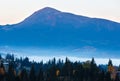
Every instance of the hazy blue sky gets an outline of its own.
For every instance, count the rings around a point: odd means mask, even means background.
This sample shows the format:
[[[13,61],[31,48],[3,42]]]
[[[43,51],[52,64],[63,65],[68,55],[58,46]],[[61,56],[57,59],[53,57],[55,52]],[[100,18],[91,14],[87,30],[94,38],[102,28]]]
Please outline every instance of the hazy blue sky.
[[[52,7],[58,9],[62,11],[74,13],[80,15],[88,16],[91,17],[95,17],[108,19],[113,20],[119,22],[120,22],[120,0],[0,0],[0,22],[1,26],[3,24],[8,24],[17,23],[23,20],[34,12],[40,9],[49,6],[47,7]]]

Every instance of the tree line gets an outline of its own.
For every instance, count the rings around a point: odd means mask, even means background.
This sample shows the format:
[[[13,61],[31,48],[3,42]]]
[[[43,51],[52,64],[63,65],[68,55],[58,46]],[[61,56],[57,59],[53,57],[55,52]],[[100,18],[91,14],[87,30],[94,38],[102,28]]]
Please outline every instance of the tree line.
[[[66,56],[65,62],[62,62],[64,61],[60,59],[56,61],[56,59],[54,58],[45,63],[42,62],[44,61],[38,62],[31,62],[28,57],[24,58],[14,58],[14,55],[7,54],[3,61],[2,59],[3,59],[0,54],[0,81],[120,81],[120,77],[119,74],[116,73],[115,76],[115,78],[112,77],[112,70],[114,69],[110,69],[113,67],[112,63],[112,59],[111,61],[110,59],[107,65],[107,69],[102,68],[96,64],[94,59],[93,57],[91,61],[81,62],[71,62]],[[8,62],[8,66],[7,63],[6,65],[4,61]]]

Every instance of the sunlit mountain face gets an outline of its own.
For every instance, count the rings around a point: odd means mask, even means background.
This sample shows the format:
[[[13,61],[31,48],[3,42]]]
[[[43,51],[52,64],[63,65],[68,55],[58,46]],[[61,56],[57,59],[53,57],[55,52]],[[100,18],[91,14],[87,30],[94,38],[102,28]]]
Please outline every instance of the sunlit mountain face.
[[[58,57],[65,56],[63,57],[70,56],[68,57],[87,58],[95,57],[98,58],[115,58],[119,59],[120,57],[120,35],[120,23],[115,22],[104,19],[95,18],[91,18],[79,15],[63,12],[60,11],[49,7],[47,7],[37,11],[23,21],[17,24],[0,26],[0,52],[5,52],[14,53],[19,56],[19,55],[28,56],[44,56],[51,57],[53,56]]]

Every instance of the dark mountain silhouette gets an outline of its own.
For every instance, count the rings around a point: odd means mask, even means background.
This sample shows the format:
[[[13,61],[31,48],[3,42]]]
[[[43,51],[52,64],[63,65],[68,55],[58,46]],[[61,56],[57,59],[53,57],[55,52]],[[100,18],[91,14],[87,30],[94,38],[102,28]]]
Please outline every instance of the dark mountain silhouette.
[[[91,18],[83,16],[71,14],[71,13],[62,12],[52,8],[47,7],[37,11],[23,21],[17,24],[1,26],[0,29],[0,44],[3,45],[13,45],[32,46],[51,47],[80,47],[89,46],[101,49],[115,50],[119,50],[120,48],[120,27],[120,23],[104,19],[96,18]]]

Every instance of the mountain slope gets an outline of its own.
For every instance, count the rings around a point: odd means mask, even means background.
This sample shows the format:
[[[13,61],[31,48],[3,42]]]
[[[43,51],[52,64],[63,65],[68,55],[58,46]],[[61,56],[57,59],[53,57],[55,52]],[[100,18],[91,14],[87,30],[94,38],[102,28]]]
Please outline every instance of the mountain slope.
[[[9,25],[2,27],[2,30],[0,30],[0,39],[1,37],[0,44],[3,45],[13,45],[32,46],[51,47],[69,47],[78,48],[86,46],[89,46],[94,47],[98,49],[117,50],[119,50],[120,48],[120,43],[119,45],[120,37],[120,23],[115,22],[103,19],[95,18],[91,18],[83,16],[71,14],[71,13],[62,12],[52,8],[47,7],[37,11],[23,21],[17,24],[11,25]]]

